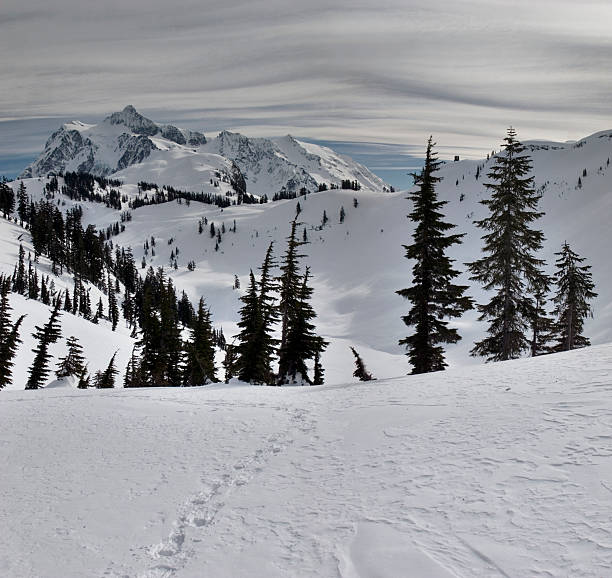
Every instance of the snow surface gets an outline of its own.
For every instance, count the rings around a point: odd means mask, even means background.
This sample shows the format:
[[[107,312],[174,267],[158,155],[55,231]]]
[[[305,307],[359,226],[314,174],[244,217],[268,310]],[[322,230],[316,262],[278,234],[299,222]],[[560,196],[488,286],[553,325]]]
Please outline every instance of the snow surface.
[[[612,345],[552,356],[366,383],[302,388],[219,386],[200,388],[84,391],[63,387],[34,391],[3,391],[0,397],[0,461],[6,465],[0,480],[0,575],[8,578],[105,576],[114,577],[371,577],[606,577],[612,565]]]

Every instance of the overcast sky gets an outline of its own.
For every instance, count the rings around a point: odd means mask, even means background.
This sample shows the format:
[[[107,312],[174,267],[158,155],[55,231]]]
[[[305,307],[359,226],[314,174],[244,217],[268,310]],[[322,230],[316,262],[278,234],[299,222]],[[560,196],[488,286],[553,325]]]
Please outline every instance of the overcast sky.
[[[422,148],[429,133],[433,134],[443,154],[481,155],[498,146],[509,124],[517,127],[520,139],[576,139],[612,127],[612,2],[587,0],[306,0],[222,0],[0,0],[0,157],[13,163],[40,151],[49,133],[66,119],[98,120],[129,103],[154,120],[200,129],[210,136],[223,127],[254,136],[287,134],[324,140],[394,143],[411,155]]]

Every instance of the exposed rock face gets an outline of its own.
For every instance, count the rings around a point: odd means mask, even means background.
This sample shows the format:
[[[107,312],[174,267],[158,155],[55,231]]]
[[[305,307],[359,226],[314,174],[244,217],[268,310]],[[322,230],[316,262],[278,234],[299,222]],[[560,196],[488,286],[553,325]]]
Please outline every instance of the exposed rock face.
[[[161,129],[161,133],[162,137],[167,139],[178,144],[185,145],[187,141],[181,130],[174,126],[170,125],[164,125]]]
[[[132,136],[124,133],[118,137],[118,143],[123,153],[117,164],[117,171],[137,163],[141,162],[150,155],[151,151],[157,148],[147,136]]]
[[[154,122],[138,113],[132,105],[128,105],[120,112],[114,112],[103,121],[111,125],[123,125],[130,129],[130,131],[138,135],[153,136],[160,132],[160,128]]]

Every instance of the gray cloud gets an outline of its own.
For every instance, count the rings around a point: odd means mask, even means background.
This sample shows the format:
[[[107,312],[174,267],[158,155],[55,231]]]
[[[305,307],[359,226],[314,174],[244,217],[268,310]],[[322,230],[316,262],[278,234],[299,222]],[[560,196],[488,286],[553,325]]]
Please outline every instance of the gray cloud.
[[[326,140],[422,143],[432,132],[441,146],[475,155],[497,146],[508,124],[518,126],[521,138],[577,138],[609,126],[609,95],[612,91],[612,41],[607,27],[612,19],[612,5],[604,1],[528,0],[433,0],[425,4],[411,0],[312,0],[307,3],[294,0],[219,1],[185,0],[146,0],[91,2],[79,0],[4,0],[0,12],[0,79],[0,119],[75,118],[94,121],[130,103],[157,120],[174,122],[211,132],[226,127],[253,135],[296,134]],[[0,124],[0,154],[8,154],[9,139],[20,153],[42,141],[46,122],[38,121],[39,135],[21,138],[12,125]]]

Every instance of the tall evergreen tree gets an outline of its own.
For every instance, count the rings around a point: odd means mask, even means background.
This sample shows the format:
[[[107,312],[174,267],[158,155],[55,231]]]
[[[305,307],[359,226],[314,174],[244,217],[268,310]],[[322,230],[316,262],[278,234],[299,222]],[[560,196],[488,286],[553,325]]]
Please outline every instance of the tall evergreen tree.
[[[0,210],[5,218],[8,218],[13,211],[15,206],[15,196],[13,191],[3,178],[0,181]]]
[[[113,285],[111,281],[110,273],[109,272],[108,281],[108,288],[109,310],[109,319],[111,322],[112,328],[112,332],[116,330],[119,320],[119,310],[117,302]]]
[[[489,321],[488,337],[476,343],[471,353],[476,356],[486,356],[488,362],[518,358],[530,346],[527,332],[536,307],[532,292],[542,286],[544,274],[542,268],[544,262],[535,255],[542,247],[544,238],[543,233],[533,227],[533,223],[543,214],[536,209],[541,196],[534,190],[534,176],[528,176],[531,170],[531,159],[525,152],[526,148],[517,140],[515,129],[509,128],[505,138],[504,151],[495,157],[495,163],[488,175],[492,182],[485,183],[485,187],[491,192],[491,198],[480,202],[489,209],[490,215],[474,224],[487,232],[483,237],[484,242],[483,257],[469,264],[471,279],[482,283],[485,290],[495,292],[488,303],[477,305],[481,321]]]
[[[285,344],[279,351],[279,384],[292,383],[312,383],[309,377],[306,362],[313,359],[324,350],[328,343],[321,338],[314,333],[315,326],[310,321],[317,316],[309,302],[313,291],[309,285],[310,271],[307,266],[296,296],[289,319]]]
[[[61,327],[58,320],[61,314],[59,308],[59,300],[52,311],[48,322],[43,327],[35,326],[36,330],[32,336],[38,341],[37,347],[31,351],[36,354],[34,361],[29,371],[29,375],[25,390],[41,388],[49,373],[49,360],[52,358],[48,351],[49,346],[57,341],[61,336]]]
[[[29,205],[30,205],[26,188],[24,182],[20,180],[20,182],[17,194],[17,200],[18,206],[17,210],[20,220],[20,224],[23,225],[23,223],[28,221],[29,211]]]
[[[85,359],[83,355],[83,349],[78,340],[75,336],[69,336],[66,342],[68,349],[68,351],[65,357],[59,359],[56,375],[58,379],[69,376],[80,377],[85,369]]]
[[[447,318],[457,318],[473,307],[472,299],[464,295],[467,286],[452,284],[459,272],[453,268],[453,261],[446,253],[449,248],[461,242],[462,234],[446,234],[456,226],[444,221],[441,210],[448,202],[439,200],[434,187],[441,179],[435,175],[441,163],[433,149],[435,145],[431,136],[427,144],[425,164],[421,172],[413,175],[416,189],[408,198],[414,202],[413,210],[407,217],[416,224],[412,245],[404,245],[407,259],[414,260],[413,273],[413,286],[397,291],[399,295],[409,300],[412,305],[408,315],[401,317],[406,325],[415,328],[415,333],[398,342],[407,347],[407,355],[412,365],[412,373],[417,374],[443,370],[446,366],[442,344],[458,342],[461,338],[456,328],[449,328]]]
[[[260,359],[259,365],[261,370],[260,378],[262,383],[273,384],[274,378],[272,364],[279,341],[273,337],[274,326],[278,321],[280,316],[276,301],[275,294],[281,287],[272,273],[277,264],[274,258],[272,241],[269,245],[260,270],[261,272],[259,284],[259,305],[261,313],[262,322],[257,335]]]
[[[581,265],[586,260],[572,250],[566,241],[560,252],[555,254],[559,257],[556,262],[557,270],[555,276],[556,292],[553,300],[555,304],[554,315],[556,319],[557,339],[554,351],[566,351],[591,345],[589,339],[582,335],[583,327],[585,318],[593,312],[588,302],[598,295],[593,291],[595,287],[589,265]]]
[[[183,371],[183,384],[189,386],[198,386],[218,381],[214,361],[215,352],[213,340],[213,331],[210,316],[210,312],[205,306],[204,299],[200,297],[197,313],[193,321],[191,331],[191,338],[185,345],[185,365]]]
[[[237,359],[236,363],[239,379],[251,383],[264,383],[264,378],[261,366],[259,335],[263,320],[256,280],[251,269],[249,279],[249,287],[247,293],[240,298],[244,305],[240,310],[240,320],[237,325],[241,330],[237,337],[238,341],[236,348]]]
[[[19,250],[18,262],[13,277],[13,282],[12,289],[13,291],[22,295],[25,295],[27,288],[27,279],[25,265],[25,251],[21,243],[20,245]]]
[[[14,323],[11,322],[11,307],[9,301],[9,295],[11,283],[10,279],[0,274],[0,389],[11,383],[12,377],[12,368],[14,364],[14,358],[21,340],[19,337],[19,328],[25,316],[24,314]]]

